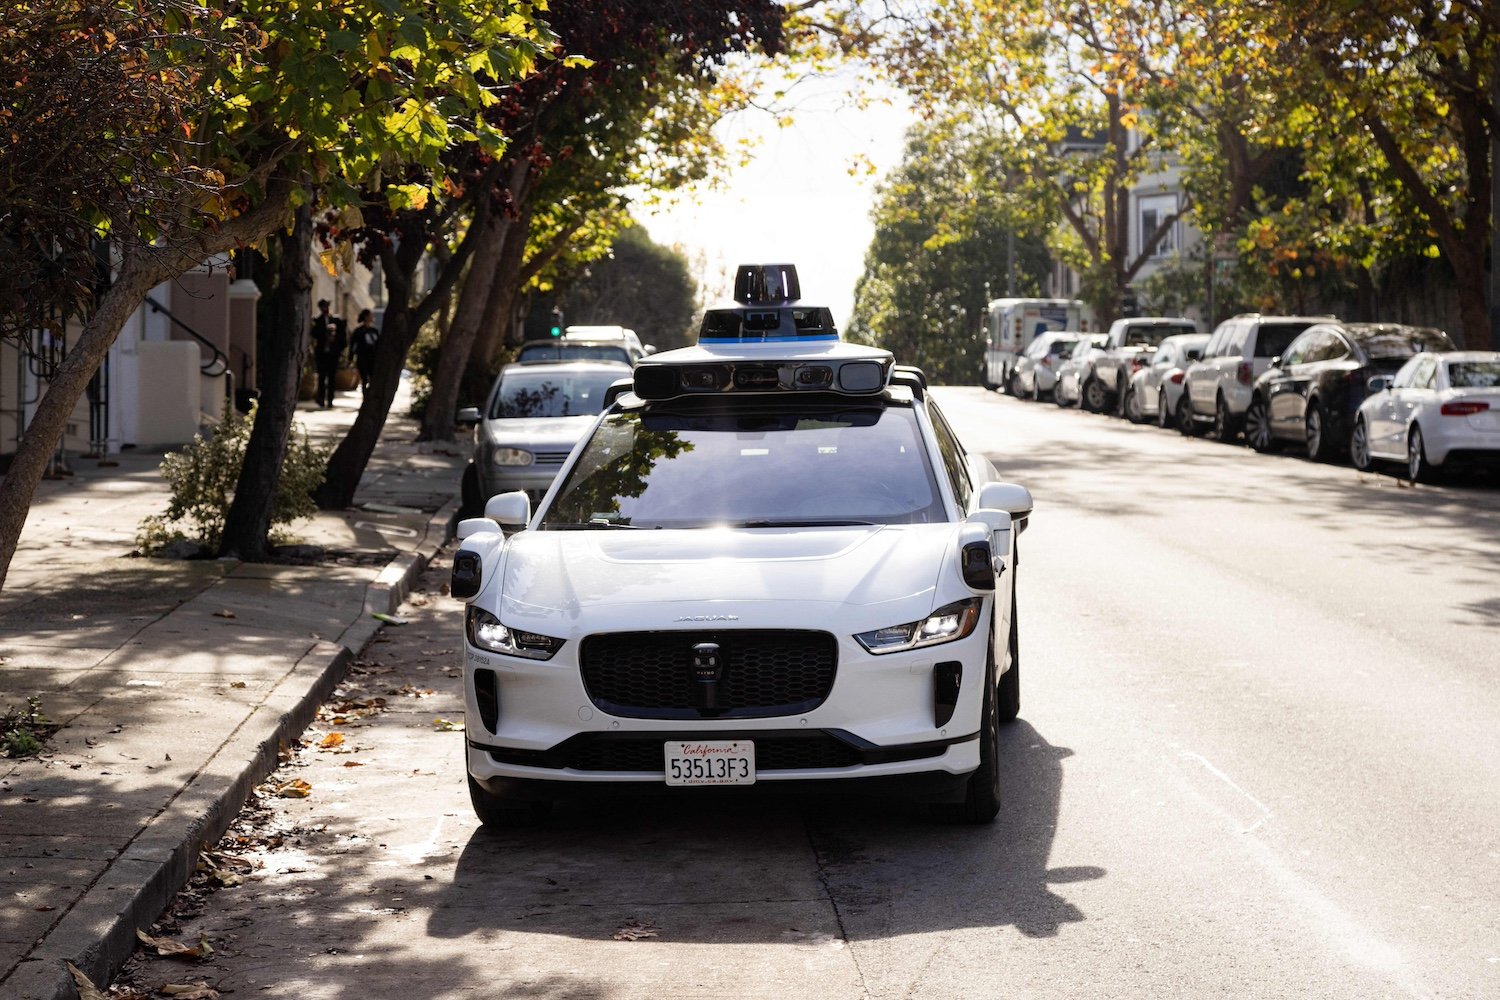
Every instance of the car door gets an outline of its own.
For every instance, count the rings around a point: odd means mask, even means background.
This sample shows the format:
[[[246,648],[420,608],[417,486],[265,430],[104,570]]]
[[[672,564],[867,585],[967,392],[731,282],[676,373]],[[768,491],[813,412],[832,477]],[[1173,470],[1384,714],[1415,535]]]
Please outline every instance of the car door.
[[[1270,421],[1273,432],[1280,437],[1302,438],[1304,432],[1303,427],[1306,384],[1310,378],[1309,363],[1316,358],[1323,336],[1315,330],[1302,333],[1290,344],[1279,365],[1268,369],[1263,386],[1266,393]]]
[[[1406,452],[1406,440],[1412,422],[1422,416],[1424,411],[1437,408],[1437,360],[1433,355],[1418,358],[1418,363],[1412,372],[1411,384],[1402,389],[1394,407],[1394,425],[1392,429],[1393,438],[1391,446],[1397,454],[1404,456]]]
[[[1372,455],[1389,456],[1395,454],[1393,444],[1402,432],[1404,420],[1398,419],[1397,414],[1403,394],[1411,387],[1413,375],[1423,359],[1417,356],[1403,366],[1396,374],[1389,389],[1373,394],[1361,411],[1365,417],[1370,450]]]
[[[1240,324],[1233,322],[1227,322],[1220,325],[1205,348],[1202,360],[1191,367],[1185,381],[1189,401],[1193,410],[1200,414],[1212,413],[1220,376],[1220,366],[1226,361],[1222,356],[1226,345]]]

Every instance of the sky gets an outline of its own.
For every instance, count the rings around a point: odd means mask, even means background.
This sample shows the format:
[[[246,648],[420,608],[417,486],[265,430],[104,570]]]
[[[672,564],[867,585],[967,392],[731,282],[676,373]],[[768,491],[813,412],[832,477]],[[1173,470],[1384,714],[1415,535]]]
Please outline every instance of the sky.
[[[903,133],[914,117],[907,106],[876,103],[864,109],[849,106],[852,74],[800,85],[794,96],[793,125],[781,129],[769,113],[751,110],[721,122],[721,137],[728,145],[742,136],[757,138],[749,165],[732,170],[720,190],[695,190],[678,197],[674,205],[636,208],[635,214],[655,242],[679,247],[692,262],[704,262],[698,277],[711,304],[730,298],[734,266],[747,263],[791,263],[797,265],[804,301],[830,307],[841,329],[847,326],[856,285],[873,231],[870,214],[877,180],[900,162]],[[849,170],[862,155],[877,169],[873,177],[862,168],[852,177]]]

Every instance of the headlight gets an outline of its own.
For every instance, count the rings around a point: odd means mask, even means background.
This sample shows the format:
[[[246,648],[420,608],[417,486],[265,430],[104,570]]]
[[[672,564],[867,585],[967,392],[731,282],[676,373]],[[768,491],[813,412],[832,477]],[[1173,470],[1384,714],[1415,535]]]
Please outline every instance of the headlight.
[[[469,643],[484,650],[536,660],[548,660],[562,647],[564,640],[534,633],[510,629],[505,626],[493,615],[477,607],[469,606],[466,618],[466,631]]]
[[[531,452],[522,449],[512,448],[495,448],[491,455],[491,463],[498,466],[523,466],[532,464],[533,456]]]
[[[871,654],[881,654],[941,644],[965,638],[972,633],[978,622],[981,602],[977,597],[953,603],[937,610],[924,620],[901,625],[891,626],[855,635],[856,640]]]

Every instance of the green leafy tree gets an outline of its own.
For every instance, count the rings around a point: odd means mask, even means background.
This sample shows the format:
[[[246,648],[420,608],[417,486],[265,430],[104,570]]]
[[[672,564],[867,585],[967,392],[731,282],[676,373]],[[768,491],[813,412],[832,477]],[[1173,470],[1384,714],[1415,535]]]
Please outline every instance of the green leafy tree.
[[[976,198],[972,192],[990,185],[981,179],[991,162],[986,145],[957,146],[937,131],[918,129],[909,134],[903,162],[879,187],[874,211],[875,231],[856,290],[853,312],[846,331],[849,339],[890,349],[902,363],[917,364],[937,381],[972,383],[982,361],[982,345],[977,336],[990,292],[997,291],[1010,262],[1007,239],[1012,236],[1018,295],[1036,291],[1048,267],[1048,255],[1040,237],[1014,234],[1016,212],[1008,199]]]
[[[687,346],[696,340],[692,327],[697,309],[697,288],[687,261],[680,251],[655,243],[643,229],[631,225],[615,239],[607,255],[588,264],[568,286],[559,301],[570,324],[600,324],[621,325],[635,330],[643,340],[661,350]]]
[[[116,256],[110,282],[89,304],[80,335],[42,398],[0,489],[0,583],[14,553],[29,502],[64,425],[121,327],[151,288],[219,253],[258,242],[287,223],[292,206],[307,199],[313,185],[331,205],[357,200],[359,189],[407,167],[435,168],[451,139],[468,139],[499,151],[504,137],[486,128],[468,128],[469,110],[495,101],[495,87],[530,71],[551,42],[528,4],[467,0],[394,0],[329,4],[316,0],[216,0],[190,5],[167,0],[119,0],[89,5],[89,12],[137,27],[132,33],[107,31],[91,44],[91,56],[128,74],[144,60],[147,72],[187,81],[197,98],[187,121],[172,107],[134,155],[115,161],[109,183],[84,188],[93,156],[58,158],[37,155],[34,144],[53,141],[48,129],[2,130],[11,143],[6,162],[75,175],[71,213],[108,238]],[[14,51],[60,51],[75,42],[79,20],[64,17],[6,20],[18,33],[5,39]],[[409,183],[389,183],[388,197],[413,201],[430,197],[429,189]],[[127,197],[143,164],[150,167],[150,198]],[[7,200],[0,209],[8,227],[36,208]],[[28,80],[33,96],[56,92],[57,82]],[[62,59],[37,71],[72,72]],[[30,105],[25,120],[46,121]],[[108,148],[112,123],[98,138]],[[50,6],[19,4],[24,13]],[[288,419],[278,449],[284,454]]]

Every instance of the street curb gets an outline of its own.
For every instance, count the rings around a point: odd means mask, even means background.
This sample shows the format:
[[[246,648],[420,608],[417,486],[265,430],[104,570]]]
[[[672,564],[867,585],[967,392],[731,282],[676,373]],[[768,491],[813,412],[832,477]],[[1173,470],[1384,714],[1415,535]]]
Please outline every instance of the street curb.
[[[459,504],[456,497],[431,517],[415,551],[398,555],[367,585],[361,611],[335,641],[321,641],[300,658],[183,789],[138,834],[6,982],[16,1000],[77,1000],[79,994],[65,963],[70,961],[99,985],[115,976],[137,946],[136,929],[147,929],[192,876],[200,851],[219,841],[254,789],[275,768],[281,748],[295,740],[314,719],[318,708],[342,680],[346,668],[383,626],[373,613],[393,614],[455,529]]]

